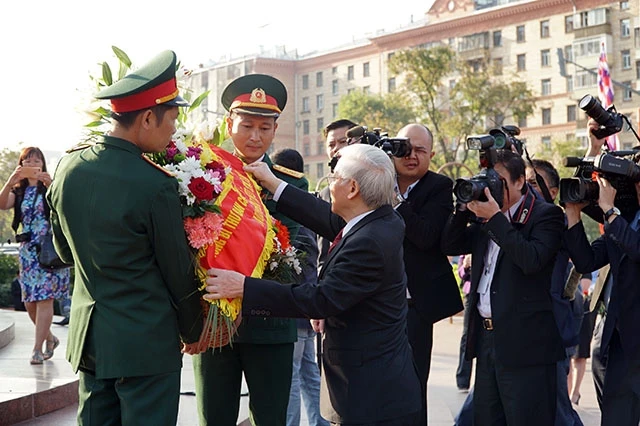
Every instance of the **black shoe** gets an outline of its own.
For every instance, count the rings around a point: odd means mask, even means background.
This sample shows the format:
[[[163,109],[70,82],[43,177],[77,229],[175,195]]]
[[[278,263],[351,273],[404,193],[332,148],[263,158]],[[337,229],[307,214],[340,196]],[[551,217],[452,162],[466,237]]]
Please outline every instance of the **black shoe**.
[[[69,317],[64,317],[61,321],[55,322],[53,323],[59,325],[64,326],[69,324]]]

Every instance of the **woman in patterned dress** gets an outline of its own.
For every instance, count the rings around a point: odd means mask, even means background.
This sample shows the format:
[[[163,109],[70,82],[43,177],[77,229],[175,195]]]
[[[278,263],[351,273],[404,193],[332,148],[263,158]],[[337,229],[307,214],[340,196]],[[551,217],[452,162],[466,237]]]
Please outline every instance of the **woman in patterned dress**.
[[[41,149],[34,147],[27,147],[22,150],[19,159],[19,164],[0,192],[0,209],[4,210],[14,208],[13,230],[17,232],[16,238],[20,243],[19,254],[22,297],[31,320],[35,325],[35,341],[30,364],[40,364],[53,356],[54,351],[59,344],[59,340],[50,331],[53,315],[53,307],[54,299],[59,299],[69,292],[69,268],[52,270],[41,267],[38,261],[37,245],[50,230],[49,209],[45,199],[45,193],[52,180],[51,176],[47,173],[45,159]]]

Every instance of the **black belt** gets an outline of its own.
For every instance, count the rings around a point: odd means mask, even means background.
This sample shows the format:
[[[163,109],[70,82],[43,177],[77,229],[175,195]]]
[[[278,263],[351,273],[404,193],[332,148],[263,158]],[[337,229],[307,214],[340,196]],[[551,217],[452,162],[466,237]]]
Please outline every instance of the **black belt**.
[[[494,329],[493,322],[491,318],[482,318],[482,325],[484,329],[490,331]]]

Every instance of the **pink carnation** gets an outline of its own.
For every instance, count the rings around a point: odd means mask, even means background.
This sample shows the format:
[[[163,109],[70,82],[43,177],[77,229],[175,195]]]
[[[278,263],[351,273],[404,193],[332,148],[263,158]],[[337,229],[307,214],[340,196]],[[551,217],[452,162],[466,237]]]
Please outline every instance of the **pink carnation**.
[[[184,221],[184,227],[191,247],[198,249],[207,245],[213,244],[218,238],[222,229],[223,222],[223,218],[218,214],[206,211],[204,216],[195,218],[187,217]]]

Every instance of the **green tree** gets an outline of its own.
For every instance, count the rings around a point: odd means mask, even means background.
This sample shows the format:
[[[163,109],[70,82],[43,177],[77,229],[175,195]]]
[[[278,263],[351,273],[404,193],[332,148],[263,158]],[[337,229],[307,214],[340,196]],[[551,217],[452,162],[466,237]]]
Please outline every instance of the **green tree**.
[[[19,155],[19,151],[6,148],[0,150],[0,184],[3,185],[7,182],[10,176],[18,165]],[[13,217],[13,209],[7,210],[0,210],[0,243],[4,243],[9,239],[13,240],[15,235],[14,231],[11,228],[11,224]]]
[[[341,98],[338,108],[338,115],[342,117],[346,117],[355,122],[367,126],[371,131],[375,128],[379,128],[393,136],[405,125],[415,121],[416,114],[411,106],[408,106],[405,99],[398,93],[390,93],[385,95],[375,94],[366,94],[361,91],[356,90]]]
[[[477,168],[477,156],[467,151],[465,141],[469,135],[486,132],[485,123],[492,120],[497,127],[505,124],[505,119],[509,118],[513,121],[532,114],[535,104],[533,93],[526,83],[512,77],[506,78],[501,75],[501,70],[490,65],[490,58],[486,57],[471,62],[459,59],[449,47],[440,46],[431,48],[414,48],[396,52],[389,62],[389,71],[393,74],[402,74],[404,79],[400,89],[414,105],[418,117],[434,131],[436,157],[432,160],[435,167],[452,166],[446,174],[456,178],[461,172],[468,173],[466,167]],[[445,87],[443,83],[448,80],[456,82]]]
[[[388,63],[388,69],[391,74],[403,75],[403,83],[399,88],[399,92],[404,94],[405,103],[412,104],[416,112],[416,116],[424,120],[433,132],[436,146],[434,149],[442,154],[446,162],[454,161],[455,155],[447,144],[447,139],[445,135],[444,124],[449,116],[448,100],[440,94],[446,93],[446,88],[443,83],[446,77],[451,74],[455,63],[455,53],[447,46],[438,46],[429,49],[421,48],[415,48],[403,50],[394,53]]]

